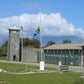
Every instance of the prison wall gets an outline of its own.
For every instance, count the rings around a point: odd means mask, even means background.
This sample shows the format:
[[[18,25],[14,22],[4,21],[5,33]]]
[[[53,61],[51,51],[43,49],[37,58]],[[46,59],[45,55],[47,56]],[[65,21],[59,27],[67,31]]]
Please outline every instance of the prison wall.
[[[40,49],[34,48],[24,48],[23,51],[23,57],[22,61],[29,62],[37,62],[37,53],[41,52],[40,51]]]

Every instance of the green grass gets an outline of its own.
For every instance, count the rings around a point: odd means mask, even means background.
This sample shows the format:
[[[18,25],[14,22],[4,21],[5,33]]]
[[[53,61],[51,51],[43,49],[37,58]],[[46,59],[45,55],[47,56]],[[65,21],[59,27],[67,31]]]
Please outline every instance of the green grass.
[[[26,65],[21,64],[17,64],[7,63],[0,63],[0,68],[1,68],[7,71],[12,72],[21,72],[28,71],[39,70],[39,67],[37,66],[33,66],[27,65],[27,68]],[[47,70],[56,70],[53,68],[44,68]]]
[[[84,73],[80,73],[70,72],[64,72],[60,73],[60,71],[56,71],[58,72],[50,73],[44,73],[38,74],[40,73],[32,74],[20,75],[12,74],[4,73],[0,73],[0,80],[3,80],[7,82],[5,83],[1,83],[3,84],[84,84],[84,79],[81,79],[83,82],[81,83],[79,83],[80,80],[80,76],[84,75]],[[25,69],[25,65],[17,64],[12,64],[4,63],[0,63],[0,68],[2,68],[6,70],[8,70],[12,72],[14,71],[19,72],[26,70]],[[28,66],[28,69],[39,69],[39,67],[33,66]],[[55,69],[45,68],[48,70],[53,70]]]
[[[0,60],[7,60],[7,56],[0,56]]]
[[[3,74],[5,73],[0,74],[0,80],[4,80],[7,82],[4,84],[74,84],[74,82],[80,79],[81,78],[79,78],[81,74],[70,72],[66,72],[68,73],[61,73],[63,74],[58,73],[54,73],[42,74],[35,74],[21,75],[7,74]]]
[[[34,66],[29,66],[28,64],[26,68],[26,65],[18,64],[5,63],[0,63],[0,68],[1,68],[7,71],[12,72],[19,72],[28,71],[32,71],[34,68],[34,70],[39,68],[40,67]]]

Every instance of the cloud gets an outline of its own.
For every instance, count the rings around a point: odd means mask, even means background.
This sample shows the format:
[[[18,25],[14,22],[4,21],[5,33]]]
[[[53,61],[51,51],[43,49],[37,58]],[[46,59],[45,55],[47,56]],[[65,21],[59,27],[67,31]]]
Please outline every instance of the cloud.
[[[83,37],[84,35],[84,30],[81,28],[75,28],[73,24],[72,23],[68,23],[66,19],[64,17],[63,19],[60,13],[59,13],[43,14],[42,12],[41,17],[41,27],[43,36],[76,36]],[[24,27],[24,36],[27,37],[33,37],[33,35],[37,27],[39,26],[40,22],[40,17],[39,15],[41,14],[21,14],[23,15],[10,17],[5,18],[1,18],[0,21],[0,35],[2,40],[4,36],[6,38],[7,38],[8,32],[8,30],[7,29],[14,26],[21,27],[22,24]]]

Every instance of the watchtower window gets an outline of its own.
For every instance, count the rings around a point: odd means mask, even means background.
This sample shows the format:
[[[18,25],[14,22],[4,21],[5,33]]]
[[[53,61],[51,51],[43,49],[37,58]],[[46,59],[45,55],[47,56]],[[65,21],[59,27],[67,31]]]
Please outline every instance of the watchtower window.
[[[16,31],[12,31],[12,33],[16,33]]]

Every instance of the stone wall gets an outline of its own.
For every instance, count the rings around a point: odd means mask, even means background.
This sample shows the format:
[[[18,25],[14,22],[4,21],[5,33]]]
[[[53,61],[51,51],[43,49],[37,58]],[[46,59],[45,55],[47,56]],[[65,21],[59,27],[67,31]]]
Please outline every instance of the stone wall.
[[[32,48],[24,48],[23,51],[23,57],[22,61],[33,62],[37,62],[37,53],[40,52],[40,49]]]

